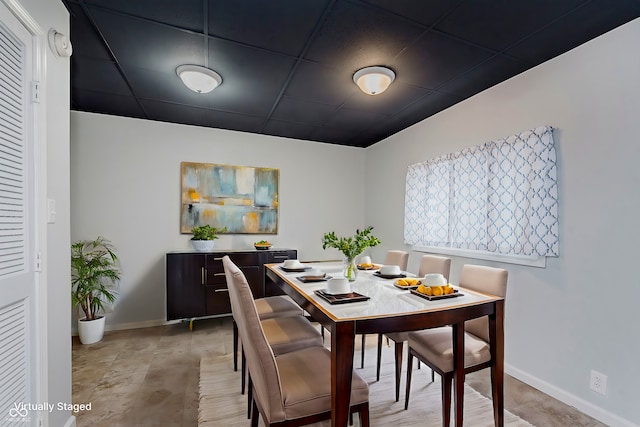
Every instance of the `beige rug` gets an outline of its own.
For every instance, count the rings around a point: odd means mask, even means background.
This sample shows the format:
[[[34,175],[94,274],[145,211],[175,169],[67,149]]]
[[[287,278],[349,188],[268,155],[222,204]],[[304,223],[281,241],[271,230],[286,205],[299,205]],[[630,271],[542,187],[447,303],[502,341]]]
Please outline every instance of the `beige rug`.
[[[441,426],[441,394],[438,374],[435,383],[430,383],[430,371],[423,366],[420,370],[414,369],[411,396],[408,412],[404,410],[404,392],[406,372],[402,375],[400,402],[395,402],[395,386],[392,348],[384,346],[380,382],[375,381],[375,348],[367,348],[364,369],[357,369],[358,373],[370,384],[370,414],[372,426],[410,427],[415,426]],[[219,356],[202,356],[200,367],[199,427],[246,427],[250,425],[247,415],[247,396],[240,394],[240,372],[233,372],[233,363],[231,355]],[[493,426],[492,402],[465,384],[464,426],[487,427]],[[505,427],[531,427],[531,424],[510,413],[505,410]],[[312,425],[315,426],[330,426],[330,421]],[[358,417],[354,416],[354,426],[359,426]],[[359,368],[359,351],[357,351],[358,360],[357,364]],[[260,426],[264,426],[261,419]]]

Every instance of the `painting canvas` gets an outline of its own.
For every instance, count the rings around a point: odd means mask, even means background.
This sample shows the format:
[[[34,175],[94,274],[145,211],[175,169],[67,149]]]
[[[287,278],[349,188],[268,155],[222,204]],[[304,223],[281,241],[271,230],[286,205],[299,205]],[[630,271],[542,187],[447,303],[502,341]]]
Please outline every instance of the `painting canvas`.
[[[276,234],[278,222],[278,195],[279,169],[269,168],[186,162],[181,163],[181,233],[191,233],[192,227],[208,224],[217,228],[227,227],[227,233],[242,234]]]

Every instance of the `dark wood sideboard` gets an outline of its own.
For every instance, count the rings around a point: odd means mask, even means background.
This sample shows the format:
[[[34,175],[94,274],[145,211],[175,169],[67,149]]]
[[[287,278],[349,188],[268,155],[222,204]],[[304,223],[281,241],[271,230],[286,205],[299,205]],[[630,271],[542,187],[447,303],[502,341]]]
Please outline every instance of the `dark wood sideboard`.
[[[260,298],[274,292],[265,290],[265,277],[264,264],[281,262],[286,259],[297,259],[297,249],[281,249],[259,250],[251,250],[217,250],[209,252],[185,251],[174,251],[166,253],[166,312],[167,320],[193,319],[199,317],[231,315],[231,310],[226,281],[221,258],[228,254],[231,259],[245,274],[255,298]]]

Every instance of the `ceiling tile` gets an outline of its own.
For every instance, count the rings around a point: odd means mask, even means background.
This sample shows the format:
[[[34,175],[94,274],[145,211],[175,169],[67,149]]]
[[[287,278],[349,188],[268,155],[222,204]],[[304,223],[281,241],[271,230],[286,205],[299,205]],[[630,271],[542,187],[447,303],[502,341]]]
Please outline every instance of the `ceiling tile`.
[[[324,11],[328,4],[328,0],[308,0],[293,2],[285,0],[236,0],[232,2],[224,2],[209,0],[209,35],[267,49],[273,51],[298,56],[317,23],[323,15]]]
[[[203,65],[205,59],[204,42],[205,36],[181,31],[173,28],[141,21],[107,12],[100,11],[94,13],[95,21],[100,27],[118,61],[123,64],[131,64],[140,68],[161,71],[175,70],[176,64],[192,64]]]
[[[464,2],[442,21],[437,24],[435,28],[449,34],[494,50],[499,51],[511,45],[517,41],[584,2],[584,0],[567,0],[561,1],[553,0],[516,1],[475,0]]]
[[[182,0],[178,1],[172,0],[84,0],[89,10],[107,10],[120,12],[126,14],[164,23],[170,25],[192,30],[202,32],[204,25],[203,11],[204,9],[202,0]]]
[[[78,4],[71,4],[69,7],[72,15],[80,18],[70,20],[70,36],[72,41],[73,51],[72,61],[76,58],[80,57],[107,60],[112,60],[112,57],[98,33],[86,18],[82,9]]]
[[[315,126],[299,123],[270,119],[264,129],[264,133],[269,135],[280,136],[299,139],[308,140],[310,136],[315,129]]]
[[[214,91],[209,104],[211,108],[253,115],[258,114],[267,115],[275,104],[280,93],[295,64],[295,60],[288,56],[272,53],[259,49],[241,46],[230,42],[211,40],[209,44],[209,61],[210,67],[219,73],[223,80],[222,85]]]
[[[102,93],[94,91],[82,90],[74,90],[71,97],[71,107],[73,110],[117,115],[126,117],[145,118],[146,114],[142,109],[136,98],[128,96],[121,96]]]
[[[436,33],[430,32],[423,37],[415,44],[402,53],[393,63],[392,67],[396,72],[396,79],[401,82],[426,88],[433,89],[437,88],[444,83],[460,75],[467,69],[474,66],[492,56],[488,51],[472,46]]]
[[[311,102],[289,97],[283,97],[270,118],[277,119],[286,121],[297,122],[315,125],[322,125],[333,115],[336,110],[335,106]]]
[[[333,128],[343,130],[347,132],[358,132],[366,130],[368,128],[378,125],[388,119],[388,116],[356,110],[342,108],[336,111],[333,115],[327,122],[325,126],[329,128]]]
[[[386,91],[380,94],[374,96],[366,94],[359,90],[344,104],[344,108],[355,109],[373,113],[391,115],[402,109],[408,104],[420,98],[429,93],[429,90],[414,86],[409,85],[396,81],[390,85]]]
[[[367,0],[367,2],[387,10],[392,13],[399,15],[409,20],[417,22],[427,27],[432,25],[443,17],[447,15],[458,6],[459,2],[454,2],[450,0],[411,1],[385,0]]]
[[[341,105],[359,90],[352,81],[352,73],[348,70],[344,70],[306,61],[302,61],[298,66],[294,75],[286,89],[285,95],[315,102],[336,106],[336,107]]]
[[[440,87],[439,91],[454,95],[460,100],[465,99],[495,85],[512,77],[528,69],[528,65],[524,63],[511,60],[497,55],[471,69],[462,75],[448,82]]]
[[[207,125],[211,127],[225,129],[243,131],[253,133],[260,133],[262,129],[264,121],[262,117],[255,117],[212,110],[207,110],[206,113]]]
[[[205,109],[161,102],[148,100],[142,100],[141,102],[146,112],[149,119],[173,123],[180,123],[201,126],[205,126],[208,124]]]
[[[305,58],[320,63],[334,66],[351,74],[363,67],[375,65],[389,65],[390,61],[423,32],[422,27],[412,24],[405,20],[364,5],[343,0],[336,3],[331,14],[311,46]]]
[[[574,48],[592,38],[611,30],[621,24],[640,16],[640,12],[636,4],[636,8],[622,7],[624,3],[629,5],[628,0],[594,0],[575,10],[575,12],[552,23],[542,31],[536,33],[522,42],[508,49],[505,53],[526,61],[533,65],[537,65]]]
[[[114,63],[110,61],[79,58],[71,63],[72,90],[89,90],[118,95],[132,96],[131,90]]]
[[[134,67],[126,64],[123,67],[126,75],[132,86],[136,96],[142,99],[171,102],[187,106],[192,106],[205,108],[209,106],[210,98],[217,94],[215,91],[208,94],[199,94],[188,89],[181,81],[175,72],[169,71],[166,72]]]

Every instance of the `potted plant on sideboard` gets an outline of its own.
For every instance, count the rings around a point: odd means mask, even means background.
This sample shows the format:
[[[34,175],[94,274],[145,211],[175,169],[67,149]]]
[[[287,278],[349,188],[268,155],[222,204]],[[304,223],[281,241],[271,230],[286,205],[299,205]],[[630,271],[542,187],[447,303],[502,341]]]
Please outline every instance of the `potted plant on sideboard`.
[[[72,299],[73,305],[79,308],[84,313],[84,317],[78,319],[78,330],[80,341],[84,344],[91,344],[99,341],[103,338],[105,323],[104,309],[106,303],[112,303],[116,300],[117,286],[120,279],[119,261],[114,248],[110,241],[101,236],[93,240],[83,240],[73,243],[71,247],[71,273]]]
[[[207,224],[207,225],[193,227],[192,231],[193,235],[191,242],[195,250],[200,251],[211,251],[214,245],[214,240],[219,238],[217,234],[224,233],[228,230],[225,227],[218,229]]]

